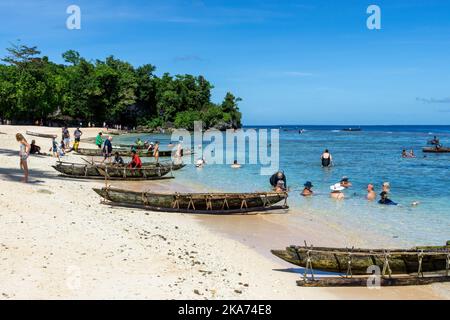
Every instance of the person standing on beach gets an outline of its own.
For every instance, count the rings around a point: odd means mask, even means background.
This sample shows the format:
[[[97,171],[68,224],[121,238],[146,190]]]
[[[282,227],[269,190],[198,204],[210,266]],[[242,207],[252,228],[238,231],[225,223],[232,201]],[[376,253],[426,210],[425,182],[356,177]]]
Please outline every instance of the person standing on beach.
[[[103,148],[104,160],[103,158],[102,163],[107,159],[109,159],[110,164],[111,163],[112,149],[113,151],[112,144],[112,136],[109,136],[105,141]]]
[[[78,149],[81,138],[82,132],[79,127],[74,131],[74,143],[73,148],[76,152]]]
[[[65,126],[62,131],[63,140],[64,144],[64,150],[70,148],[70,133],[67,127],[68,126]]]
[[[332,156],[327,148],[321,155],[321,161],[322,167],[328,167],[332,166],[333,161]]]
[[[17,142],[19,142],[20,146],[19,156],[20,160],[20,169],[24,171],[24,177],[21,181],[25,183],[29,182],[28,181],[28,177],[29,173],[27,161],[30,151],[31,147],[30,146],[22,134],[18,133],[17,132],[16,137]]]
[[[159,141],[156,141],[154,147],[153,154],[155,158],[156,163],[159,163]]]
[[[58,145],[56,139],[58,137],[54,136],[52,139],[52,146],[49,151],[51,151],[54,157],[58,158],[59,162],[60,160],[58,149]]]
[[[103,141],[102,136],[102,132],[99,132],[97,136],[96,137],[95,143],[100,150],[102,147]]]

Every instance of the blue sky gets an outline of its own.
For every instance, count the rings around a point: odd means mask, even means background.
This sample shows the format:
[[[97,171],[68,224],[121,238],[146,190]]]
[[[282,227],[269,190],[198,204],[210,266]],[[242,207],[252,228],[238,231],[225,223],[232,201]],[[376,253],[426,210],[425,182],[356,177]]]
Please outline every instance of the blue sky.
[[[0,56],[4,56],[9,43],[19,39],[26,44],[38,46],[43,53],[58,62],[62,62],[61,53],[73,48],[89,59],[103,58],[110,54],[136,65],[150,63],[157,66],[157,72],[203,74],[214,84],[213,99],[219,102],[228,90],[243,98],[241,105],[245,124],[449,124],[450,114],[450,0],[395,0],[385,1],[337,0],[333,1],[311,0],[243,0],[150,0],[146,1],[24,0],[20,1],[0,0]],[[71,3],[81,7],[81,30],[66,30],[65,23],[67,18],[66,9]],[[368,30],[366,26],[367,8],[371,3],[381,7],[382,30]]]

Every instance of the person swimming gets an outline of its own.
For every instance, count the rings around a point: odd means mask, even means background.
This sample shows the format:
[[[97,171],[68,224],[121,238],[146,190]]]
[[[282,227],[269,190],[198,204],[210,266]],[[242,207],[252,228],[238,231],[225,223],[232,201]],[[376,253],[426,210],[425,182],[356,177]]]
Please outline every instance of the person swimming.
[[[281,180],[283,181],[286,188],[287,188],[287,184],[286,177],[283,171],[279,171],[275,173],[271,176],[270,181],[271,186],[274,188],[278,187],[277,186],[278,181]]]
[[[332,165],[333,159],[332,161],[332,156],[329,151],[330,150],[326,149],[325,150],[321,156],[321,161],[322,167],[329,167]]]
[[[388,182],[383,182],[382,187],[382,191],[388,193],[390,192],[390,183]]]
[[[238,160],[234,160],[233,165],[232,163],[231,168],[238,169],[236,168],[241,168],[241,165],[236,161]]]
[[[304,188],[302,192],[301,191],[301,195],[306,197],[308,196],[312,196],[314,192],[312,190],[313,184],[309,181],[308,181],[304,184]]]
[[[367,195],[366,197],[368,201],[372,201],[376,199],[377,195],[375,191],[374,190],[374,186],[371,184],[370,183],[367,187]]]
[[[331,198],[338,200],[341,200],[345,198],[345,196],[343,192],[342,191],[346,189],[339,183],[333,184],[335,185],[330,186],[331,193],[330,194]]]
[[[388,205],[396,205],[398,204],[394,202],[388,198],[388,193],[384,191],[380,193],[381,198],[378,202],[379,204]]]
[[[342,178],[340,182],[340,185],[345,188],[348,188],[352,186],[352,183],[350,182],[348,177],[346,176],[342,177]]]
[[[283,180],[278,180],[276,185],[275,188],[275,192],[286,192],[286,186]]]

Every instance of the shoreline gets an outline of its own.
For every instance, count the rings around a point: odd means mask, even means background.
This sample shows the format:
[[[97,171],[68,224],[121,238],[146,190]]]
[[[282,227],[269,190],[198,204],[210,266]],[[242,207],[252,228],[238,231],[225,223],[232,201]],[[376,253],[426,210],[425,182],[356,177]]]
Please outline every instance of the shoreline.
[[[55,162],[55,158],[29,156],[30,184],[19,183],[21,173],[18,167],[18,146],[13,134],[29,130],[44,133],[60,133],[60,128],[1,125],[0,152],[2,158],[0,198],[5,205],[0,217],[0,225],[6,232],[1,242],[0,281],[3,285],[1,299],[121,299],[342,299],[412,299],[449,298],[450,286],[441,284],[421,287],[369,289],[363,288],[298,288],[295,283],[299,276],[297,268],[274,257],[264,255],[261,248],[291,244],[282,235],[289,226],[283,225],[283,215],[263,216],[195,216],[186,214],[166,213],[112,207],[99,204],[101,199],[90,189],[103,183],[61,177],[49,166]],[[305,216],[302,225],[292,229],[289,234],[302,233],[302,238],[314,243],[321,240],[321,244],[330,245],[337,244],[339,239],[330,235],[317,218]],[[176,180],[148,182],[134,187],[172,190],[182,188],[198,190],[202,186],[185,184]],[[49,149],[52,140],[24,135],[29,142],[34,139],[45,153]],[[83,139],[95,136],[101,128],[83,128]],[[77,160],[78,156],[71,154],[63,160]],[[233,225],[236,233],[234,237],[229,231]],[[125,184],[113,182],[115,186]]]

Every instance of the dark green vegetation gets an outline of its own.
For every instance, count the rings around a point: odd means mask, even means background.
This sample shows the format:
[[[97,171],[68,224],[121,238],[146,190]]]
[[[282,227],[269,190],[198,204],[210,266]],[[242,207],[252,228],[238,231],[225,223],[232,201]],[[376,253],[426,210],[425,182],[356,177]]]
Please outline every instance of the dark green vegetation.
[[[202,120],[206,128],[215,127],[221,129],[241,127],[241,115],[237,104],[241,100],[228,92],[221,104],[211,103],[211,90],[214,86],[202,76],[182,75],[172,76],[165,72],[160,78],[154,74],[156,68],[151,64],[135,67],[129,63],[110,56],[103,60],[88,61],[73,49],[62,54],[66,64],[57,64],[51,61],[35,47],[29,47],[18,43],[7,49],[8,54],[0,65],[0,120],[8,119],[16,123],[30,123],[41,122],[46,125],[52,122],[73,124],[90,122],[99,125],[105,122],[110,125],[119,124],[126,126],[143,126],[148,128],[173,127],[193,129],[193,121]]]

